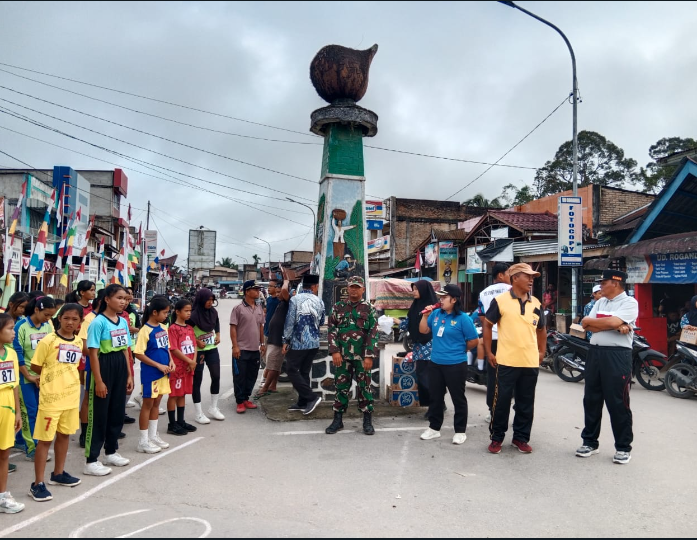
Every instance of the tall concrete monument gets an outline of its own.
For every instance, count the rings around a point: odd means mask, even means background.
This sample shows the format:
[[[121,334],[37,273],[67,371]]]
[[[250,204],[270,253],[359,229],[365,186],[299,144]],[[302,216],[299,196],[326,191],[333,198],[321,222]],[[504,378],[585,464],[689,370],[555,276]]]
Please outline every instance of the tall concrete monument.
[[[365,178],[362,141],[364,137],[373,137],[377,132],[377,114],[356,104],[367,91],[369,70],[372,60],[378,49],[376,44],[364,52],[336,45],[327,45],[317,53],[310,65],[311,82],[319,95],[331,105],[315,110],[311,115],[311,131],[324,137],[324,144],[316,225],[314,233],[314,254],[311,271],[320,275],[320,294],[329,313],[336,302],[347,295],[346,280],[352,276],[362,276],[368,287],[368,265],[365,232]]]

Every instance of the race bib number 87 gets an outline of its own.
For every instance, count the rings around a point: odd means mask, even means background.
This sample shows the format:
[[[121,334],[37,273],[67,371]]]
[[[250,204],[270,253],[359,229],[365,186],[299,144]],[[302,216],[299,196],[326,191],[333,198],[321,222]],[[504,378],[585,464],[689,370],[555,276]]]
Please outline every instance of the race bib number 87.
[[[14,363],[10,361],[8,362],[0,362],[0,384],[4,384],[16,382],[16,379],[14,367]]]
[[[110,332],[112,343],[112,347],[116,348],[120,348],[128,346],[127,333],[127,329],[118,329]]]
[[[72,345],[62,344],[59,347],[58,361],[61,363],[73,364],[75,365],[79,363],[82,355],[82,351],[78,348]]]

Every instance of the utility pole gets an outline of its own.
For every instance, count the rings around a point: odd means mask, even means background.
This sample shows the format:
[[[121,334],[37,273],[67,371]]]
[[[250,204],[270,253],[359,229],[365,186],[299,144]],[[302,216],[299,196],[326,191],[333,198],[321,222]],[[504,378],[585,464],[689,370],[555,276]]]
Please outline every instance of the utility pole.
[[[145,234],[143,236],[141,246],[142,251],[141,254],[141,311],[145,309],[146,292],[147,282],[147,270],[149,267],[149,256],[146,252]],[[148,199],[147,209],[146,226],[146,230],[149,230],[150,214],[150,202]]]

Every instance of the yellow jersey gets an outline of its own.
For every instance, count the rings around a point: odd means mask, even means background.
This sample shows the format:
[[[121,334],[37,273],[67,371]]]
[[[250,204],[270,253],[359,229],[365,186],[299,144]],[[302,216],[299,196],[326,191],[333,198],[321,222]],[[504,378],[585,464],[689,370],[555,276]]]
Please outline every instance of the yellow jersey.
[[[80,330],[77,336],[84,341],[86,341],[88,336],[87,335],[88,328],[90,324],[96,317],[96,313],[91,312],[85,316],[81,324]]]
[[[15,351],[10,344],[4,344],[6,345],[0,348],[0,392],[12,391],[19,383],[19,368],[18,357]]]
[[[72,340],[68,340],[57,334],[52,334],[39,341],[32,363],[42,368],[40,378],[39,408],[44,411],[61,411],[79,408],[80,384],[78,368],[82,355],[83,340],[75,335]]]

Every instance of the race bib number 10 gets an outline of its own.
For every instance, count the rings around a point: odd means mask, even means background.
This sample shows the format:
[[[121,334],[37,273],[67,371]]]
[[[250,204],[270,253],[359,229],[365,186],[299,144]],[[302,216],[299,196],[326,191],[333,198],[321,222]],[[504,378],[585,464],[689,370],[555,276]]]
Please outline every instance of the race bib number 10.
[[[16,379],[14,367],[14,363],[10,361],[8,362],[0,362],[0,384],[4,384],[16,382]]]
[[[127,329],[118,329],[110,332],[112,343],[112,347],[116,348],[120,348],[128,346],[127,333]]]
[[[168,333],[165,331],[161,331],[156,334],[155,337],[158,349],[159,348],[168,348],[169,346]]]
[[[79,363],[82,355],[82,351],[78,348],[72,345],[62,344],[59,347],[58,361],[61,363],[73,364],[75,365]]]

